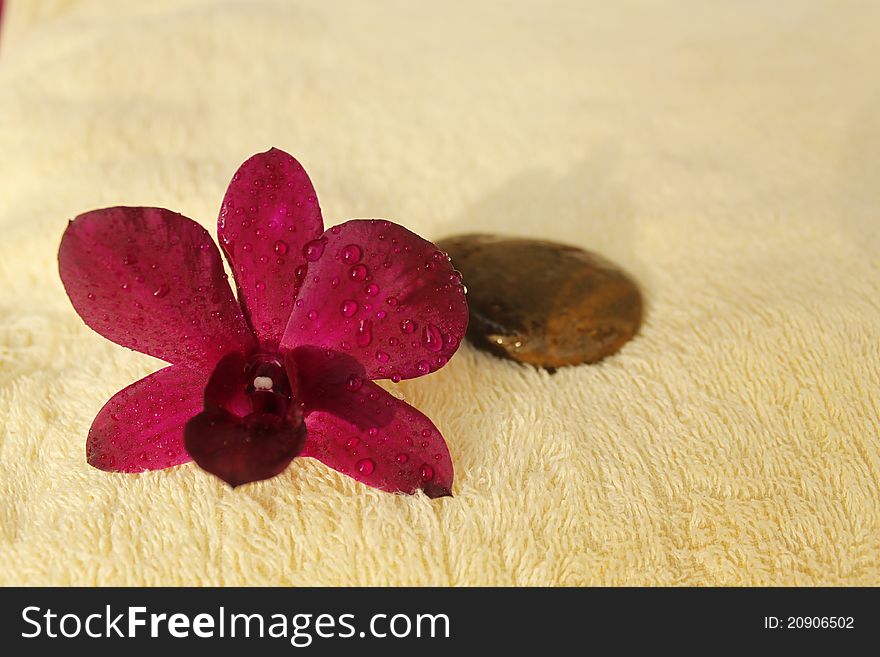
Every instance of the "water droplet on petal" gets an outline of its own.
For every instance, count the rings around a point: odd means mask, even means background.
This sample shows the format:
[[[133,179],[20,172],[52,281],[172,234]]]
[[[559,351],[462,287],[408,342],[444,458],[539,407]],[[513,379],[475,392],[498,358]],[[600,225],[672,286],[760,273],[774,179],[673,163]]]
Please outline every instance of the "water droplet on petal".
[[[385,352],[381,351],[376,352],[376,357],[378,361],[384,363],[388,362],[389,358],[389,354]]]
[[[255,284],[255,289],[258,291],[264,291],[266,287],[266,286],[265,282],[261,281],[257,281]]]
[[[368,476],[374,472],[375,468],[375,462],[371,459],[363,459],[357,462],[356,467],[357,471],[364,476]]]
[[[312,262],[319,260],[323,254],[325,246],[325,241],[319,239],[308,241],[303,247],[303,254],[306,260]]]
[[[386,299],[386,303],[390,306],[392,307],[396,307],[398,303],[397,297],[391,296]]]
[[[170,289],[168,285],[162,282],[153,292],[153,297],[161,298],[167,295]]]
[[[361,264],[356,264],[350,268],[349,273],[349,277],[353,280],[357,281],[361,281],[365,280],[368,274],[368,269],[365,265]]]
[[[133,255],[127,255],[122,258],[122,263],[125,265],[132,265],[137,263],[137,258]]]
[[[443,336],[439,329],[434,324],[429,324],[423,328],[422,342],[429,351],[437,352],[441,350],[443,346]]]
[[[278,255],[284,255],[288,252],[289,248],[288,244],[282,240],[277,240],[274,245],[274,252]]]
[[[350,244],[341,249],[340,255],[343,261],[348,264],[354,264],[359,262],[362,256],[362,251],[358,245]]]
[[[430,364],[425,360],[420,360],[417,365],[418,371],[422,374],[428,374],[430,371]]]
[[[402,464],[406,463],[409,459],[408,455],[404,453],[401,453],[397,455],[395,459],[397,463]]]
[[[344,317],[351,317],[357,312],[359,307],[357,302],[351,299],[346,300],[342,302],[340,309],[341,313]]]
[[[391,376],[391,381],[394,383],[399,383],[403,379],[402,378],[399,374],[395,374]]]
[[[302,280],[305,276],[307,271],[307,267],[305,265],[301,265],[296,268],[295,272],[295,276],[298,280]]]
[[[419,473],[422,479],[429,481],[434,478],[434,471],[432,467],[427,464],[423,464],[420,469]]]
[[[318,316],[318,312],[317,311],[313,309],[308,312],[307,315],[308,318],[313,321],[317,320]]]
[[[356,332],[356,343],[361,347],[367,347],[372,341],[372,324],[371,320],[361,320]]]
[[[349,376],[346,383],[346,387],[349,391],[354,392],[358,390],[363,386],[363,380],[358,376],[353,374]]]
[[[346,445],[349,449],[353,449],[359,445],[361,441],[358,437],[352,437],[347,440]]]
[[[88,293],[86,297],[90,300],[95,300],[96,296],[92,293]]]
[[[372,283],[366,286],[365,291],[368,296],[375,296],[379,293],[380,289],[378,285]]]
[[[411,334],[415,332],[417,328],[417,324],[409,319],[404,319],[400,324],[401,331],[406,334]]]
[[[253,245],[249,243],[245,243],[242,247],[243,251],[250,253],[253,249]]]

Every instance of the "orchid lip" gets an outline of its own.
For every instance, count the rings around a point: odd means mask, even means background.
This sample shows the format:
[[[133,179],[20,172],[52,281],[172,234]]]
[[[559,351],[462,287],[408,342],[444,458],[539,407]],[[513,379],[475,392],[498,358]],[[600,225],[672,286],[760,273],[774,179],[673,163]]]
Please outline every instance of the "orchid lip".
[[[278,354],[257,352],[247,357],[240,353],[227,354],[216,367],[205,389],[204,410],[186,424],[185,437],[187,451],[202,468],[216,475],[234,487],[246,483],[271,477],[283,470],[302,449],[306,434],[298,392],[299,378],[294,363],[285,365]]]

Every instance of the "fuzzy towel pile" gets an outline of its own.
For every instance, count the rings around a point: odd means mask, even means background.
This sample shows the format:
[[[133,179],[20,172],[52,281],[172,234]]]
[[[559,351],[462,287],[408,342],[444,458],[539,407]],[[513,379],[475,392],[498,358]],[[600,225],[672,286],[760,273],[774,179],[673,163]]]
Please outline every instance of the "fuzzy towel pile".
[[[772,2],[301,2],[14,0],[6,3],[0,41],[0,555],[2,584],[616,584],[880,584],[880,77],[880,7],[874,3],[795,0]],[[596,366],[567,367],[554,374],[496,359],[465,345],[443,371],[395,387],[444,431],[456,465],[455,498],[400,497],[372,490],[307,459],[298,459],[281,477],[233,490],[192,465],[137,476],[101,473],[85,464],[85,437],[96,412],[114,392],[161,366],[158,361],[113,345],[84,326],[63,294],[55,258],[66,221],[81,212],[114,204],[167,206],[214,229],[222,193],[239,162],[273,145],[295,154],[314,180],[328,226],[352,217],[388,217],[431,239],[472,231],[538,236],[594,249],[625,267],[641,282],[647,303],[644,330],[617,355]]]

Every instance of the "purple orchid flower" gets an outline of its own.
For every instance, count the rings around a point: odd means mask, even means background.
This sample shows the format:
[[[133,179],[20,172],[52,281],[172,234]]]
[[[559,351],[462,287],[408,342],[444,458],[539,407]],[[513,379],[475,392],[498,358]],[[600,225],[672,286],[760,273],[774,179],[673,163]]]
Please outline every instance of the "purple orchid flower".
[[[105,471],[128,472],[162,469],[192,460],[233,486],[278,475],[298,456],[312,457],[364,483],[386,491],[412,493],[421,488],[431,498],[450,494],[453,478],[452,460],[442,435],[426,416],[372,382],[380,378],[398,381],[428,374],[447,363],[466,332],[468,313],[461,277],[438,247],[398,225],[382,220],[351,220],[325,231],[314,187],[301,165],[286,152],[274,149],[249,158],[235,174],[223,200],[218,223],[218,236],[235,278],[238,302],[229,287],[218,249],[206,229],[182,215],[160,208],[113,207],[81,214],[67,226],[59,251],[59,273],[73,306],[87,325],[115,343],[157,357],[171,364],[118,392],[100,409],[86,440],[88,463]]]

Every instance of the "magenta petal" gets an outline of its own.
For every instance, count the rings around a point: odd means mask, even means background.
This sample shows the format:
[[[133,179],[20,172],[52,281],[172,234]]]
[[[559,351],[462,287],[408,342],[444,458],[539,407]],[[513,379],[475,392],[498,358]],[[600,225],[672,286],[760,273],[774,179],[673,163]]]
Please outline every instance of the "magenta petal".
[[[442,367],[459,346],[467,328],[468,310],[461,278],[441,251],[434,245],[402,227],[387,221],[371,220],[353,220],[332,228],[321,237],[322,249],[316,250],[282,341],[283,351],[305,346],[315,346],[348,354],[360,362],[370,379],[407,379],[423,375]]]
[[[375,384],[355,378],[348,382],[319,389],[305,404],[313,409],[306,417],[307,437],[301,456],[312,456],[330,467],[368,485],[390,492],[412,493],[421,488],[431,498],[451,495],[453,468],[448,448],[442,436],[430,419],[405,402],[397,399]]]
[[[306,244],[321,235],[323,228],[321,213],[313,186],[303,167],[289,154],[274,148],[266,152],[255,155],[243,163],[233,177],[222,203],[218,226],[219,239],[232,267],[239,292],[238,297],[251,324],[261,343],[269,348],[276,348],[284,331],[301,279],[296,276],[297,269],[306,263],[304,252]]]
[[[167,210],[154,208],[115,207],[84,213],[68,224],[59,249],[59,270],[65,288],[76,310],[88,326],[114,342],[172,363],[203,369],[211,368],[224,354],[233,351],[250,351],[254,341],[225,277],[219,252],[207,231],[192,220]]]
[[[92,466],[106,471],[135,472],[161,469],[191,461],[184,447],[184,426],[188,420],[200,412],[207,375],[176,365],[158,371],[138,381],[115,394],[101,409],[92,424],[87,439],[87,460]]]

